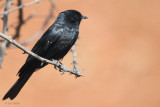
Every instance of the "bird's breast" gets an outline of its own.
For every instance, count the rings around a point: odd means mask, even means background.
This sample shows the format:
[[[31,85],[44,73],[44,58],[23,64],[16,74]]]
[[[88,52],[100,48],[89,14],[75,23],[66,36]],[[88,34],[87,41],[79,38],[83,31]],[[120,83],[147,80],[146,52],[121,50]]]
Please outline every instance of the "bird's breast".
[[[52,55],[51,55],[53,59],[60,59],[64,57],[68,52],[76,41],[78,37],[78,32],[74,31],[75,30],[72,30],[68,31],[64,31],[57,41],[56,42],[51,48],[50,50],[52,53]]]

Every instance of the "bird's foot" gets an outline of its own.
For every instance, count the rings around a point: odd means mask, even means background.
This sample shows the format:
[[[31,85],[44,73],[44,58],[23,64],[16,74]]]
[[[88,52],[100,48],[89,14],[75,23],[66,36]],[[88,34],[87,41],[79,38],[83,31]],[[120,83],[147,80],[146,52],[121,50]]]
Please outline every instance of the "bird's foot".
[[[62,65],[62,63],[60,61],[58,67],[60,72],[62,72],[63,71],[61,67]]]
[[[54,66],[54,67],[57,71],[57,66],[55,65]]]
[[[54,65],[54,67],[57,71],[57,67],[58,67],[60,72],[62,72],[61,65],[63,64],[60,62],[58,60],[56,65]]]

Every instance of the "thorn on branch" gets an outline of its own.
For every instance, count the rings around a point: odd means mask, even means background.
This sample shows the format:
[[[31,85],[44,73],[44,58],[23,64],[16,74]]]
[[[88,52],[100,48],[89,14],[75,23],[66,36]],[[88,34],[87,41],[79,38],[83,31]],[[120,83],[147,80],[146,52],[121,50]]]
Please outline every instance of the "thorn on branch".
[[[26,54],[25,50],[22,54]]]

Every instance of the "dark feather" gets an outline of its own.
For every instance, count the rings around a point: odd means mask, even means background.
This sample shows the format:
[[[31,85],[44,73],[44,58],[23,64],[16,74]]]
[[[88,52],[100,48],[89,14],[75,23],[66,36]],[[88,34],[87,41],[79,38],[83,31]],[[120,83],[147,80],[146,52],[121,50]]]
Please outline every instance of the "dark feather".
[[[66,10],[68,11],[61,12],[55,22],[43,35],[35,45],[32,50],[34,53],[42,57],[50,60],[55,59],[57,60],[61,59],[65,56],[76,41],[78,37],[79,29],[79,25],[81,21],[82,17],[83,18],[79,11],[72,10]],[[6,98],[14,99],[18,94],[22,88],[28,80],[33,73],[39,69],[47,65],[48,64],[42,64],[42,62],[29,55],[25,63],[21,68],[18,73],[19,78],[17,81],[11,88],[4,97],[3,100],[8,99]]]

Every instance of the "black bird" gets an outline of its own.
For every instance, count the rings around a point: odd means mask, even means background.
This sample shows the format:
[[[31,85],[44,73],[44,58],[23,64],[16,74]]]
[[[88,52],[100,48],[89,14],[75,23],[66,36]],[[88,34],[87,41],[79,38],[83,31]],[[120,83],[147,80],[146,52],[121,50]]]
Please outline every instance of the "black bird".
[[[87,19],[87,17],[86,16],[82,16],[81,13],[75,10],[68,10],[61,12],[58,16],[54,24],[49,27],[49,28],[42,36],[32,49],[32,53],[33,52],[42,57],[50,60],[55,59],[55,60],[59,60],[61,59],[65,56],[76,41],[78,37],[79,31],[79,26],[82,19]],[[18,94],[22,88],[34,72],[43,67],[47,65],[45,62],[45,64],[40,61],[37,59],[29,55],[25,63],[21,68],[18,73],[19,78],[16,82],[6,94],[3,98],[3,100],[10,98],[11,100],[15,98]]]

